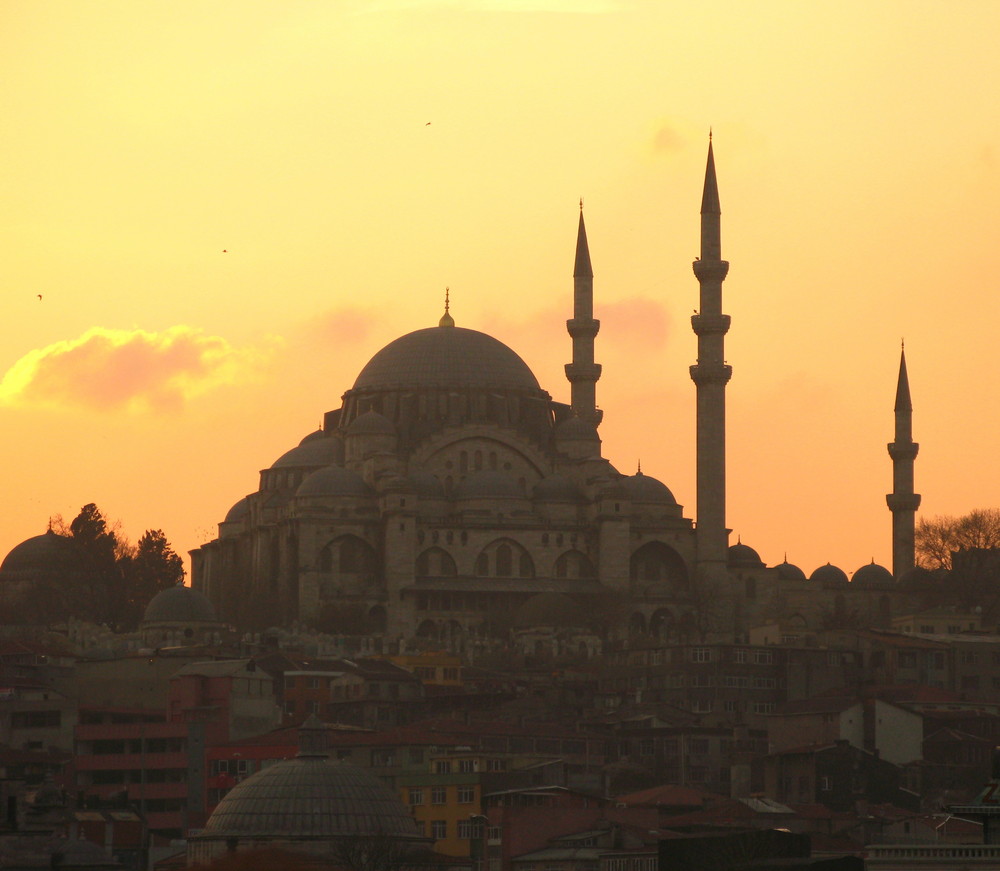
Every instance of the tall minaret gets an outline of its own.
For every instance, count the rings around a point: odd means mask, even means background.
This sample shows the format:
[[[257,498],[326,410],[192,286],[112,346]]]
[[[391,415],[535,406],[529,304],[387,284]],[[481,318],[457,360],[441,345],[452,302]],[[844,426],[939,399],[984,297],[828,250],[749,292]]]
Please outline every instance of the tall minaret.
[[[700,309],[692,317],[692,327],[698,338],[698,359],[689,369],[697,390],[697,513],[696,536],[698,565],[703,568],[726,567],[728,536],[726,521],[725,389],[733,370],[725,361],[724,338],[730,326],[730,317],[722,313],[722,285],[730,265],[721,258],[720,206],[711,137],[710,133],[707,164],[701,209],[701,255],[692,265],[700,286]]]
[[[912,440],[912,409],[904,349],[901,354],[894,409],[895,423],[895,439],[887,447],[893,463],[893,492],[886,497],[889,509],[892,513],[892,548],[893,576],[898,579],[905,572],[914,567],[915,560],[914,551],[915,513],[921,501],[920,495],[914,492],[914,461],[920,446]]]
[[[594,341],[600,327],[600,321],[593,318],[593,276],[583,215],[583,204],[581,200],[574,273],[574,317],[567,321],[567,328],[572,340],[572,363],[566,364],[565,371],[571,386],[571,404],[573,411],[580,419],[597,427],[601,421],[602,413],[596,406],[596,383],[601,374],[601,365],[594,362]]]

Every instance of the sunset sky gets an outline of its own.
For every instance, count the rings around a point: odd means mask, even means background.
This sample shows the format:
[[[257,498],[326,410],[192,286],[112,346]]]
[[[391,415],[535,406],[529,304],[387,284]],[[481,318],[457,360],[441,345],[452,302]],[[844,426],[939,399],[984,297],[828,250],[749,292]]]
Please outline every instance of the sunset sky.
[[[0,299],[0,447],[5,464],[0,554],[93,501],[134,541],[148,528],[161,528],[182,554],[212,538],[230,505],[258,486],[258,472],[317,427],[374,352],[400,334],[437,323],[448,285],[456,324],[491,333],[519,352],[554,398],[565,401],[578,199],[583,197],[594,270],[604,453],[622,472],[656,475],[694,517],[694,387],[687,372],[697,353],[689,318],[699,301],[693,270],[708,132],[712,127],[723,215],[724,310],[733,317],[728,338],[728,525],[770,565],[787,558],[808,572],[829,560],[850,573],[872,560],[891,566],[888,443],[901,339],[907,346],[922,517],[1000,505],[1000,370],[996,338],[1000,306],[1000,2],[734,0],[705,3],[650,0],[93,0],[0,0]]]

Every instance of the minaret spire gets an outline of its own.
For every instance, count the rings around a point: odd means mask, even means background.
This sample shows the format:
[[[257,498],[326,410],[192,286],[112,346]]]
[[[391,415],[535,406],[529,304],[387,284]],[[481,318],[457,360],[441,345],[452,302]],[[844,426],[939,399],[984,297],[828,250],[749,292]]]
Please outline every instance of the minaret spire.
[[[696,536],[698,565],[703,569],[725,569],[728,541],[726,513],[725,389],[733,370],[725,361],[724,338],[730,326],[730,317],[722,312],[722,284],[728,273],[729,263],[721,259],[721,214],[712,140],[710,135],[701,209],[701,256],[693,262],[693,268],[700,285],[700,308],[692,317],[692,327],[698,338],[698,362],[689,369],[696,386],[697,406],[697,519]]]
[[[574,413],[582,420],[596,427],[601,422],[602,412],[596,408],[596,384],[601,374],[601,365],[594,362],[594,351],[595,339],[600,327],[600,321],[593,317],[593,274],[583,213],[583,200],[581,199],[574,269],[574,301],[573,318],[567,321],[567,329],[572,339],[572,362],[565,366],[566,375],[571,385],[571,405]]]
[[[894,441],[887,445],[893,465],[893,492],[886,497],[888,507],[892,514],[892,546],[893,574],[898,580],[903,573],[915,567],[915,514],[922,497],[914,492],[914,461],[920,446],[912,440],[912,406],[905,357],[905,348],[901,348],[901,353],[894,408],[895,424]]]

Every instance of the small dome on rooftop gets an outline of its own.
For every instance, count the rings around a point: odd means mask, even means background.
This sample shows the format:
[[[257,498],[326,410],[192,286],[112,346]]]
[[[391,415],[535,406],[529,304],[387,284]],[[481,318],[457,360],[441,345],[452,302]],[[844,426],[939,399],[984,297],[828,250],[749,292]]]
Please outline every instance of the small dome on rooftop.
[[[839,568],[828,563],[816,569],[809,577],[810,581],[817,582],[828,588],[848,585],[848,578],[845,572]]]
[[[851,581],[852,585],[859,585],[863,588],[874,589],[884,589],[893,587],[895,584],[893,576],[889,570],[873,561],[869,564],[861,567],[853,575]]]
[[[146,606],[143,618],[144,623],[174,622],[178,623],[201,622],[216,622],[215,610],[208,598],[198,591],[183,585],[177,585],[160,591]]]
[[[248,515],[250,506],[249,501],[247,497],[243,497],[230,508],[225,517],[224,522],[236,522],[242,520]]]
[[[650,503],[669,505],[677,505],[676,500],[668,487],[656,478],[646,475],[639,471],[635,475],[624,477],[621,482],[627,495],[633,502]]]
[[[788,562],[786,557],[784,561],[775,567],[780,580],[791,581],[802,581],[806,580],[806,576],[802,569],[795,565]]]
[[[396,430],[392,423],[383,415],[373,410],[369,410],[360,415],[351,422],[347,429],[347,436],[361,436],[382,435],[397,436]]]
[[[0,579],[25,580],[77,572],[79,565],[79,553],[76,543],[71,537],[59,535],[51,530],[23,541],[12,549],[0,564]]]
[[[728,564],[732,566],[757,567],[763,567],[764,563],[755,549],[739,541],[728,548]]]

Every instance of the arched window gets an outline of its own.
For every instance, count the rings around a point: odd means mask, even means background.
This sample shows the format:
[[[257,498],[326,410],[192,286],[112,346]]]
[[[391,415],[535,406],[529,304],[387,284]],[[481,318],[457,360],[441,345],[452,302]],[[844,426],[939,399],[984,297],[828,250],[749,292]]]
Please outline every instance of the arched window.
[[[417,558],[416,565],[416,573],[418,577],[450,577],[457,575],[457,569],[455,561],[449,553],[440,547],[432,547],[420,553]]]
[[[597,576],[593,565],[588,557],[580,551],[572,550],[559,555],[554,566],[554,573],[556,578],[591,578]]]
[[[662,592],[680,593],[688,588],[688,574],[686,565],[680,555],[672,548],[661,542],[649,542],[634,552],[630,560],[630,579],[633,584],[662,587]]]
[[[497,547],[495,556],[496,576],[501,577],[510,577],[512,574],[512,552],[510,546],[506,544],[502,544]]]

